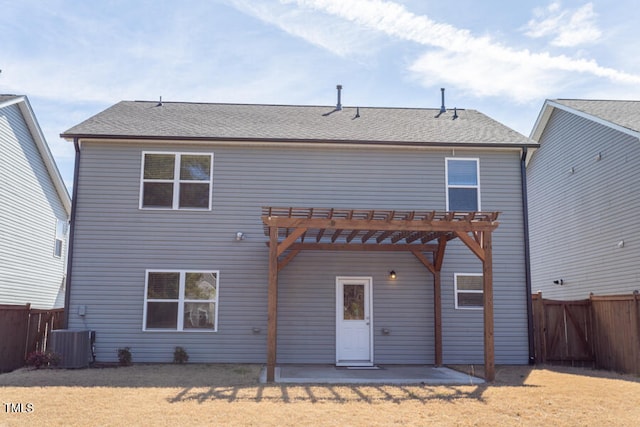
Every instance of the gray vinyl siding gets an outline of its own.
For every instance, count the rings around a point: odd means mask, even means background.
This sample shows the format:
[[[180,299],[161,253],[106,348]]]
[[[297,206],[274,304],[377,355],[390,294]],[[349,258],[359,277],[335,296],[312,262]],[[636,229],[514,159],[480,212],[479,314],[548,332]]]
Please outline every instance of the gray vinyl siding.
[[[61,257],[54,257],[54,244],[57,218],[67,222],[66,212],[51,179],[40,153],[17,104],[13,104],[0,109],[0,221],[2,228],[0,243],[0,304],[30,304],[35,308],[47,309],[61,306],[59,297],[64,293],[63,284],[65,270],[66,246]]]
[[[273,206],[445,210],[444,159],[453,155],[452,151],[364,148],[297,148],[179,145],[98,144],[82,143],[69,323],[71,328],[89,328],[97,331],[96,351],[99,360],[115,361],[117,347],[131,346],[134,361],[171,362],[174,346],[184,346],[193,362],[266,362],[268,251],[260,217],[262,206]],[[335,363],[335,293],[337,276],[365,276],[373,278],[374,359],[375,363],[433,363],[433,277],[411,254],[310,252],[301,252],[279,275],[278,363]],[[496,299],[496,363],[526,363],[527,357],[526,302],[518,151],[458,152],[455,156],[480,158],[483,209],[503,211],[494,240],[494,283]],[[219,270],[219,332],[142,332],[145,269],[154,269]],[[214,152],[213,211],[157,211],[138,209],[142,151]],[[444,361],[450,363],[483,361],[481,310],[473,313],[453,309],[453,272],[482,271],[469,251],[453,242],[446,255],[443,274]],[[244,242],[233,241],[236,231],[247,233]],[[393,283],[386,278],[392,268],[399,274]],[[77,314],[80,305],[87,306],[84,318]],[[382,336],[382,327],[392,331]]]
[[[640,245],[640,217],[636,214],[640,208],[640,175],[637,168],[640,163],[640,140],[631,136],[564,111],[555,109],[541,137],[541,148],[536,151],[528,167],[531,244],[532,292],[541,291],[546,298],[571,300],[588,298],[591,292],[597,295],[628,294],[640,288],[640,272],[638,264],[638,249]],[[565,282],[561,287],[552,282],[561,279]],[[624,248],[618,248],[619,241],[624,241]],[[602,159],[595,160],[599,152]]]

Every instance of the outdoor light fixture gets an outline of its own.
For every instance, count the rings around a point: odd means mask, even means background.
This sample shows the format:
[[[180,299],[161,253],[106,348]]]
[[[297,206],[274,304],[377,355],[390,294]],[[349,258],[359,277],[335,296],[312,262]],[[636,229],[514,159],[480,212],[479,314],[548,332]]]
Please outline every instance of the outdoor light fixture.
[[[237,233],[236,231],[235,239],[236,241],[240,241],[245,240],[246,236],[244,232],[238,231]]]
[[[559,280],[554,280],[553,283],[557,285],[561,285],[561,287],[564,283],[563,279],[557,279]]]
[[[395,280],[397,277],[395,270],[393,270],[389,272],[389,278],[393,280]]]

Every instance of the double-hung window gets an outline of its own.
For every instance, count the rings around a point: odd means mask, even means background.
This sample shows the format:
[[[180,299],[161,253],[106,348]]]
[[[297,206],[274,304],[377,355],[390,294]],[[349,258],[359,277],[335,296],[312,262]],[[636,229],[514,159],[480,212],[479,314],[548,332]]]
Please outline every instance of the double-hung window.
[[[455,307],[457,309],[482,309],[484,305],[483,302],[483,274],[457,273],[454,276],[454,285]]]
[[[480,210],[480,192],[479,169],[479,159],[455,158],[446,158],[446,189],[447,211],[454,211],[471,212]]]
[[[141,185],[140,208],[165,209],[198,209],[211,210],[211,196],[213,169],[213,154],[186,153],[143,152]]]
[[[219,271],[186,271],[164,270],[147,270],[146,276],[144,313],[143,318],[143,331],[217,331],[218,296],[219,290]]]

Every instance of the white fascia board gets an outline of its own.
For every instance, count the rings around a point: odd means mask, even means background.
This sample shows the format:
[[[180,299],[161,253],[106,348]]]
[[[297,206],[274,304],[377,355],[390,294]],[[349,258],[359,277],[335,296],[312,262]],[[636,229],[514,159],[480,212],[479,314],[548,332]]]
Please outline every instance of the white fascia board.
[[[540,126],[537,120],[534,130],[538,138],[539,138],[546,125],[551,114],[552,109],[555,108],[562,110],[615,130],[627,134],[640,140],[640,132],[630,129],[599,117],[567,106],[551,100],[547,100],[545,103],[545,107],[541,113],[541,116],[545,116],[540,124]],[[536,140],[532,131],[532,139]],[[545,115],[548,108],[548,115]]]
[[[71,199],[62,177],[58,169],[54,159],[35,116],[27,97],[22,95],[17,102],[20,102],[19,106],[45,165],[63,205],[68,216],[70,216],[71,210]]]
[[[640,132],[635,131],[601,118],[567,106],[552,100],[547,99],[544,104],[540,112],[529,137],[536,142],[540,143],[540,139],[547,125],[552,113],[555,108],[565,111],[593,122],[605,126],[633,137],[640,141]],[[527,166],[536,149],[532,149],[527,156],[526,162]]]

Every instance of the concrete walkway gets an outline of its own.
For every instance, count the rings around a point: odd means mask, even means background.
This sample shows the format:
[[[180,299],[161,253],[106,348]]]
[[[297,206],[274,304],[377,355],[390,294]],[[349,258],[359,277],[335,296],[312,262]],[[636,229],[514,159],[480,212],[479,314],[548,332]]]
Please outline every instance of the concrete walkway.
[[[483,384],[484,380],[448,368],[419,365],[392,365],[378,366],[374,368],[353,368],[337,367],[333,365],[282,365],[275,368],[275,383],[335,384],[414,384],[437,385],[470,385]],[[262,369],[259,382],[266,383],[266,367]]]

